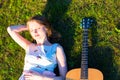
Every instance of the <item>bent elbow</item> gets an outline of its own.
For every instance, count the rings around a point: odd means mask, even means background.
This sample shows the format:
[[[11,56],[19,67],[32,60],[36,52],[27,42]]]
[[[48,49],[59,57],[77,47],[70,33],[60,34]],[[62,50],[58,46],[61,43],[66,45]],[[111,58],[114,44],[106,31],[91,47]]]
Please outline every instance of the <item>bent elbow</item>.
[[[10,26],[7,27],[7,32],[9,33],[11,30]]]

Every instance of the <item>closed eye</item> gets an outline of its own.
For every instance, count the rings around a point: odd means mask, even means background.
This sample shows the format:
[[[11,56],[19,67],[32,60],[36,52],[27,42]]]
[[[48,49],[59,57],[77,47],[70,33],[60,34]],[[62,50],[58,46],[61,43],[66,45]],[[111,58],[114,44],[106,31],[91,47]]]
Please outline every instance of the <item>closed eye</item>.
[[[30,30],[30,32],[33,32],[33,30]]]
[[[40,29],[42,28],[37,28]]]

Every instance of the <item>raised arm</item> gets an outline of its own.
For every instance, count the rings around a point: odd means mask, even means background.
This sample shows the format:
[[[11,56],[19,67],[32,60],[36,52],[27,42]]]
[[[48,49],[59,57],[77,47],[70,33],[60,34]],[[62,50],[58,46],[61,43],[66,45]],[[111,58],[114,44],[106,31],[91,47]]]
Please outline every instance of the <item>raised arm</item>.
[[[9,34],[15,42],[19,44],[23,49],[26,49],[27,47],[30,43],[30,41],[29,41],[19,34],[19,32],[24,31],[29,29],[24,25],[18,25],[16,26],[9,26],[7,29],[7,30]]]

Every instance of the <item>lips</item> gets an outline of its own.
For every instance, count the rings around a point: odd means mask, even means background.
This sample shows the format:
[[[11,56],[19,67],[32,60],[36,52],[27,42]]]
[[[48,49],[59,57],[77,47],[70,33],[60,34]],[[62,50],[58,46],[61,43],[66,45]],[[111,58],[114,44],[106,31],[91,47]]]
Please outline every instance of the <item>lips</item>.
[[[36,35],[35,36],[35,37],[39,37],[39,34],[38,34]]]

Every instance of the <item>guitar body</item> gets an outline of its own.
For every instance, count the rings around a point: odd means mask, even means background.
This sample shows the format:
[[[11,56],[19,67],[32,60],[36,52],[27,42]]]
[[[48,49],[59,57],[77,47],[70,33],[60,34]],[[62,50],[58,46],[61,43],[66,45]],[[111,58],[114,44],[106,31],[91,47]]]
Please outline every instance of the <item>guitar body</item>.
[[[103,76],[102,72],[97,69],[92,68],[88,68],[88,79],[80,79],[81,72],[81,68],[75,68],[77,69],[73,69],[68,72],[66,76],[66,80],[103,80]]]

